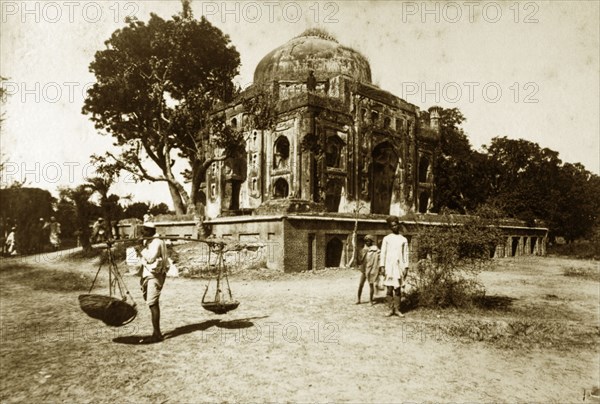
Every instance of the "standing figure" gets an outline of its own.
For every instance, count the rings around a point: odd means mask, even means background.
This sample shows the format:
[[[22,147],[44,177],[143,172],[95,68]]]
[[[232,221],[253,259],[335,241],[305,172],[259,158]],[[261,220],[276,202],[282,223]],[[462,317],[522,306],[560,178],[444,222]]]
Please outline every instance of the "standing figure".
[[[143,228],[143,238],[151,238],[144,241],[144,248],[138,251],[141,261],[142,268],[141,287],[144,298],[151,311],[151,316],[153,331],[151,342],[158,342],[164,339],[160,329],[160,313],[159,300],[169,267],[168,251],[165,241],[159,238],[153,223],[144,223]]]
[[[10,231],[5,241],[5,244],[6,252],[9,256],[13,256],[17,255],[16,244],[16,227],[13,226]]]
[[[379,250],[375,243],[375,237],[371,235],[365,235],[364,240],[365,246],[359,254],[359,262],[361,274],[358,291],[358,299],[356,304],[360,304],[362,292],[365,282],[368,280],[370,290],[369,295],[369,300],[371,304],[374,304],[374,284],[379,272]]]
[[[400,223],[398,217],[394,216],[390,216],[387,220],[392,233],[385,236],[382,242],[380,258],[380,270],[385,271],[385,279],[384,284],[387,288],[387,294],[386,298],[390,308],[390,313],[386,316],[397,316],[404,317],[400,310],[401,287],[406,278],[408,271],[409,260],[408,241],[404,236],[400,234]]]
[[[90,240],[91,244],[97,243],[105,241],[106,230],[104,221],[105,220],[101,217],[100,216],[94,224],[92,230],[92,234]]]
[[[60,236],[61,234],[61,227],[60,223],[56,221],[56,219],[53,215],[50,219],[50,222],[44,223],[44,229],[49,228],[49,239],[50,243],[55,250],[59,249],[61,242]]]

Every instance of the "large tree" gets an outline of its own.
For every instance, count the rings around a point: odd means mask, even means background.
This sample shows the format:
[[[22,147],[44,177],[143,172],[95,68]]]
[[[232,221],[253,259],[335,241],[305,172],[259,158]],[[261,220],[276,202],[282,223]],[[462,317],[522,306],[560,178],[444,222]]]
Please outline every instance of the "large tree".
[[[551,237],[564,236],[570,241],[589,235],[600,213],[600,186],[599,177],[589,172],[580,164],[563,164],[559,157],[559,153],[550,149],[541,147],[536,143],[522,139],[515,140],[504,137],[496,137],[486,147],[488,159],[488,168],[492,174],[490,183],[492,191],[489,201],[503,208],[506,214],[525,220],[530,224],[534,224],[533,219],[542,219],[549,228]]]
[[[93,220],[94,216],[95,205],[90,200],[91,196],[95,192],[89,184],[84,184],[75,187],[65,188],[60,188],[59,193],[60,203],[66,206],[69,205],[73,207],[76,219],[75,225],[80,238],[81,245],[85,251],[91,248],[90,239],[91,232],[90,229],[90,224]]]
[[[136,218],[142,221],[144,217],[149,211],[150,207],[148,203],[144,202],[134,202],[124,208],[123,216],[127,219],[132,218]]]
[[[91,161],[95,168],[95,175],[90,177],[86,178],[87,184],[99,198],[99,205],[102,218],[103,216],[109,238],[113,236],[113,225],[116,224],[121,217],[123,210],[119,203],[120,197],[114,194],[109,194],[110,189],[117,180],[119,176],[119,169],[117,165],[104,163],[103,159],[92,156]]]
[[[485,177],[484,161],[485,157],[480,153],[473,150],[467,136],[460,126],[466,119],[459,109],[453,108],[451,109],[442,109],[440,113],[440,142],[437,159],[434,164],[435,179],[434,210],[439,211],[446,209],[457,211],[461,213],[468,213],[484,202],[487,193]]]
[[[503,209],[508,215],[525,220],[532,224],[534,219],[544,219],[552,228],[556,217],[556,202],[561,196],[557,193],[556,183],[561,162],[557,153],[549,149],[543,149],[536,143],[522,139],[515,140],[504,137],[497,137],[492,139],[490,145],[485,147],[488,158],[488,166],[492,174],[490,178],[490,186],[492,190],[490,201]]]
[[[139,180],[166,182],[177,214],[182,214],[195,203],[200,183],[214,156],[208,153],[209,141],[217,139],[221,145],[239,141],[239,135],[210,113],[218,103],[230,101],[237,91],[231,79],[238,73],[239,55],[227,36],[203,17],[199,20],[193,18],[189,2],[183,0],[183,11],[169,20],[165,20],[152,13],[147,23],[130,18],[125,27],[114,32],[105,43],[106,49],[97,52],[90,68],[97,81],[88,91],[82,113],[90,115],[97,128],[114,137],[121,153],[110,153],[98,158],[130,172]],[[187,191],[173,171],[176,156],[182,157],[187,166],[184,172],[184,178],[192,183],[191,192]],[[157,167],[160,174],[154,174]]]
[[[600,177],[586,170],[584,166],[579,163],[575,164],[565,163],[561,168],[556,183],[558,190],[553,193],[562,196],[557,198],[555,210],[557,213],[555,223],[555,233],[564,236],[568,242],[578,239],[591,237],[594,229],[598,227],[600,216]]]

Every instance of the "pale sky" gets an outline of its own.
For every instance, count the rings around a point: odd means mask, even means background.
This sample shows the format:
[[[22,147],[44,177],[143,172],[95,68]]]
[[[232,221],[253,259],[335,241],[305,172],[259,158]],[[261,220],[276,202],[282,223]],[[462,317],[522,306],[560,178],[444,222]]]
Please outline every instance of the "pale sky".
[[[530,140],[558,152],[562,161],[582,164],[590,171],[600,175],[600,33],[600,3],[595,1],[451,2],[398,1],[346,2],[287,1],[253,2],[193,1],[192,8],[196,17],[205,16],[230,37],[240,54],[242,63],[237,82],[244,87],[251,83],[254,69],[264,55],[310,27],[321,27],[333,34],[340,43],[358,50],[370,60],[374,84],[424,109],[436,105],[459,108],[467,118],[464,128],[473,146],[478,149],[496,136]],[[0,75],[9,79],[2,84],[11,95],[2,108],[5,115],[0,142],[3,159],[10,163],[4,180],[19,179],[26,173],[29,185],[55,191],[58,185],[77,185],[93,171],[87,165],[91,153],[103,154],[112,144],[112,139],[98,135],[91,122],[81,112],[85,86],[95,80],[87,69],[95,53],[116,29],[124,26],[123,19],[129,13],[146,22],[151,11],[167,19],[181,9],[180,1],[7,1],[1,0],[1,24]],[[166,186],[134,184],[125,176],[112,192],[122,195],[132,192],[135,200],[171,203]]]

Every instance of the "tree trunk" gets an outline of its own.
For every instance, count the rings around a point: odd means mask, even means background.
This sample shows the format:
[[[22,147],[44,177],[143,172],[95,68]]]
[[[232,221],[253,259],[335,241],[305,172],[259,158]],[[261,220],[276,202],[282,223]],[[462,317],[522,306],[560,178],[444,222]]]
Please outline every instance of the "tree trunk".
[[[181,195],[179,192],[178,188],[173,184],[171,182],[167,182],[174,207],[176,215],[184,215],[186,212],[186,208]]]
[[[79,222],[78,220],[79,230],[79,237],[82,249],[85,251],[91,250],[91,244],[90,240],[91,234],[90,230],[88,226],[89,224],[87,219],[87,215],[83,215],[83,217],[79,215]],[[80,211],[78,214],[81,215]]]

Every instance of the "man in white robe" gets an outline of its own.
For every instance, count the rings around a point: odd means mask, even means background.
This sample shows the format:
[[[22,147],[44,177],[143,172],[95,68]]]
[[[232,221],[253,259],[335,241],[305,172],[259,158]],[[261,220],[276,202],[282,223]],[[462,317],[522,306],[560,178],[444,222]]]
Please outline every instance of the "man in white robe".
[[[409,259],[408,241],[404,236],[400,234],[400,223],[398,217],[394,216],[390,216],[387,220],[392,232],[383,238],[380,255],[380,270],[385,272],[385,279],[384,284],[387,288],[387,300],[390,307],[390,313],[386,316],[397,316],[404,317],[400,310],[400,299],[402,282],[404,282],[408,273]]]

